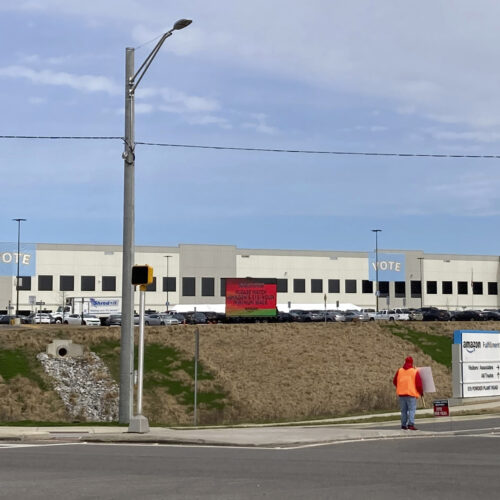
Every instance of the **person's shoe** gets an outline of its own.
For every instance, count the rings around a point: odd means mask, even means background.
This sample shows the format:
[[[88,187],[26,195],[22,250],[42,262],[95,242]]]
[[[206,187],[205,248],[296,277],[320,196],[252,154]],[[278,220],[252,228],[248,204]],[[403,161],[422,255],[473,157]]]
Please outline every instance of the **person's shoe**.
[[[403,430],[407,430],[408,429],[407,426],[401,426],[402,431]]]
[[[414,425],[410,425],[406,428],[409,430],[414,430],[414,431],[418,430]]]

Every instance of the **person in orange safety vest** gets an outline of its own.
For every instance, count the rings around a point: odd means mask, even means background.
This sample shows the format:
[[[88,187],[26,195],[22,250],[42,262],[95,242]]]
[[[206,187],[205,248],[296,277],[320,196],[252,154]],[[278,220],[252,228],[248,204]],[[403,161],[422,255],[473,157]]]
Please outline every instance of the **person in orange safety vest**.
[[[396,387],[396,392],[399,398],[401,413],[401,429],[417,430],[414,424],[415,418],[417,398],[423,395],[422,381],[417,369],[413,367],[413,358],[409,356],[405,360],[404,366],[397,371],[393,379],[393,383]]]

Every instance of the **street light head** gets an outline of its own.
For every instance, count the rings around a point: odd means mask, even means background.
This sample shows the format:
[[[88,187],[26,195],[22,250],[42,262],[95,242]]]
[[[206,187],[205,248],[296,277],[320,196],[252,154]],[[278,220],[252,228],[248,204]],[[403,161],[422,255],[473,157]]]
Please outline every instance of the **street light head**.
[[[174,23],[173,30],[179,30],[184,28],[188,26],[192,23],[192,20],[184,19],[180,19],[175,24]]]

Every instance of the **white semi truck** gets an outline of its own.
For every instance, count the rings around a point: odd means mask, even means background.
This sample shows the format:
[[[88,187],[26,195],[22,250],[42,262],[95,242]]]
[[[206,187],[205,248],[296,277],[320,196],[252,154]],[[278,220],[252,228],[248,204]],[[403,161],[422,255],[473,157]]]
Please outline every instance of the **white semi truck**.
[[[68,297],[65,301],[65,306],[59,306],[57,310],[51,314],[56,323],[62,323],[64,320],[64,315],[85,313],[94,315],[100,318],[102,322],[112,314],[117,314],[121,313],[121,297]]]

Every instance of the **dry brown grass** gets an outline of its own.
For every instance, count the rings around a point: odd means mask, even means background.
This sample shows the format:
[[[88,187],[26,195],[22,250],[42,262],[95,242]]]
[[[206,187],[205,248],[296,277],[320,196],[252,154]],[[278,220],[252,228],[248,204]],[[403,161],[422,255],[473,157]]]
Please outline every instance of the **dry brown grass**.
[[[393,375],[409,354],[413,357],[417,366],[431,366],[438,392],[427,398],[429,406],[434,398],[451,397],[451,374],[447,368],[435,362],[413,345],[395,336],[380,324],[302,324],[286,324],[210,325],[200,325],[200,360],[215,377],[212,383],[222,387],[229,398],[224,410],[207,412],[200,407],[200,423],[234,423],[296,420],[338,416],[367,411],[397,409],[392,382]],[[103,340],[119,340],[121,330],[114,328],[36,326],[0,329],[0,348],[23,348],[34,355],[45,350],[47,344],[56,338],[71,338],[74,342],[86,345]],[[192,424],[192,415],[171,396],[159,389],[144,395],[144,411],[153,422],[173,424]],[[194,356],[194,326],[146,327],[146,342],[173,346],[189,358]],[[8,417],[19,414],[23,405],[15,402],[20,396],[15,390],[21,386],[11,383],[0,383],[0,395]],[[455,329],[479,327],[471,322],[466,325],[455,323],[414,323],[413,328],[435,334],[451,336]],[[52,403],[43,405],[44,398],[51,401],[52,396],[33,395],[34,400],[40,399],[42,408],[50,408]],[[32,414],[36,414],[36,404],[31,404]],[[58,410],[48,420],[55,420]],[[487,325],[487,329],[495,329],[495,325]],[[47,410],[42,419],[47,418]]]

